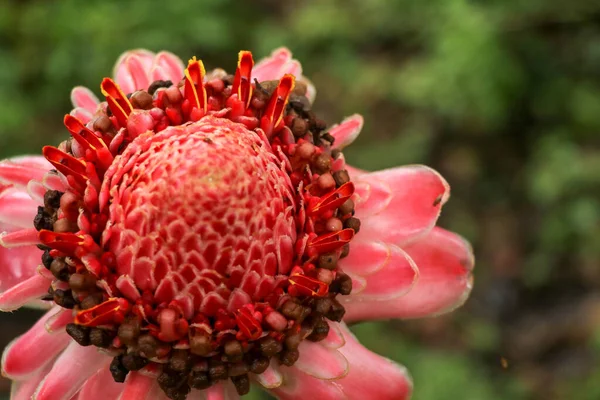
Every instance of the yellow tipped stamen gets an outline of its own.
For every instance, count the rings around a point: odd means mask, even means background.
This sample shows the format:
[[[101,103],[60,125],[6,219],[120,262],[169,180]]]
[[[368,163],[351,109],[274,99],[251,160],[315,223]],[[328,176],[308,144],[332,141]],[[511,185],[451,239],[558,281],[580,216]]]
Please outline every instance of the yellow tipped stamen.
[[[107,148],[106,144],[82,123],[81,121],[69,114],[67,114],[64,119],[64,123],[67,128],[73,137],[80,145],[84,145],[95,151],[102,148]]]
[[[251,74],[254,63],[251,51],[240,51],[238,55],[238,64],[235,75],[233,84],[232,91],[238,95],[238,99],[243,102],[246,108],[249,106],[252,97],[253,89],[251,82]]]
[[[277,117],[274,126],[276,126],[281,122],[289,97],[295,86],[295,78],[292,74],[287,74],[282,77],[276,91],[277,98],[276,100],[275,111],[273,115]]]
[[[273,129],[281,123],[289,97],[295,86],[295,77],[290,74],[286,74],[281,79],[275,91],[271,97],[266,111],[261,122],[261,127],[267,135],[270,135]]]
[[[184,72],[186,80],[184,92],[185,96],[192,104],[194,106],[201,110],[207,111],[207,95],[203,83],[205,75],[205,69],[201,60],[197,60],[195,56],[188,61],[188,66]]]
[[[100,86],[102,94],[105,96],[110,109],[116,117],[119,123],[123,126],[125,126],[127,121],[128,116],[132,113],[133,107],[127,97],[116,83],[111,78],[104,78]]]

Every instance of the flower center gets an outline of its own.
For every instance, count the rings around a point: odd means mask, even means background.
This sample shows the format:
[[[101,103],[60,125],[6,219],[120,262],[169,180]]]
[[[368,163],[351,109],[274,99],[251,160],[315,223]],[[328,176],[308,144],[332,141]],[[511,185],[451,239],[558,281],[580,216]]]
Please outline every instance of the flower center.
[[[276,277],[290,272],[296,231],[293,219],[295,205],[291,182],[274,155],[256,133],[226,119],[207,116],[198,122],[182,127],[170,127],[157,134],[149,133],[137,137],[117,160],[105,177],[103,188],[110,192],[110,227],[105,230],[103,243],[117,258],[117,275],[131,277],[134,282],[121,283],[131,294],[130,301],[139,299],[139,291],[150,291],[158,302],[167,303],[175,299],[190,319],[197,311],[208,317],[215,317],[221,307],[233,312],[254,298],[264,299],[277,285]]]
[[[338,259],[348,254],[348,244],[361,225],[353,215],[353,187],[323,123],[315,118],[301,88],[294,90],[294,76],[286,75],[278,82],[249,83],[253,62],[250,52],[241,52],[235,76],[220,75],[207,80],[201,62],[191,59],[181,85],[159,81],[126,97],[114,82],[105,78],[101,88],[108,101],[99,107],[95,119],[86,126],[73,117],[65,116],[65,124],[74,139],[55,147],[44,147],[44,155],[58,169],[47,174],[48,192],[34,222],[45,250],[42,260],[54,278],[48,297],[64,308],[74,308],[74,322],[66,330],[81,345],[94,345],[114,356],[110,369],[115,380],[122,382],[130,370],[156,376],[162,389],[171,399],[184,399],[191,388],[203,389],[222,379],[231,379],[241,395],[249,391],[249,373],[264,373],[272,359],[289,366],[297,362],[301,340],[323,341],[330,331],[327,320],[340,321],[345,311],[335,296],[350,294],[353,281],[336,267]]]

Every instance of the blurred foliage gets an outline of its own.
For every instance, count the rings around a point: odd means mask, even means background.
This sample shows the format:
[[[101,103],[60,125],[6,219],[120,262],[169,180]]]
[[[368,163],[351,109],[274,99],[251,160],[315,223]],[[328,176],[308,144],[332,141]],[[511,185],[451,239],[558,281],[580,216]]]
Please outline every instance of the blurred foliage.
[[[370,348],[407,365],[415,378],[415,400],[464,399],[596,399],[600,397],[600,301],[597,296],[600,277],[600,3],[591,1],[523,0],[331,0],[235,2],[231,0],[164,1],[134,0],[126,2],[113,0],[63,1],[3,0],[0,23],[0,158],[21,153],[37,153],[44,143],[57,143],[65,134],[60,117],[70,110],[69,91],[75,84],[96,88],[120,53],[129,48],[169,49],[184,58],[197,54],[210,67],[223,66],[233,71],[238,49],[250,49],[260,58],[281,44],[290,47],[319,91],[315,109],[332,123],[357,111],[366,117],[364,133],[346,153],[347,160],[361,168],[374,169],[409,163],[426,163],[440,170],[453,186],[453,197],[443,213],[441,224],[461,233],[474,243],[478,259],[476,291],[465,308],[451,316],[415,322],[358,325],[355,332]]]

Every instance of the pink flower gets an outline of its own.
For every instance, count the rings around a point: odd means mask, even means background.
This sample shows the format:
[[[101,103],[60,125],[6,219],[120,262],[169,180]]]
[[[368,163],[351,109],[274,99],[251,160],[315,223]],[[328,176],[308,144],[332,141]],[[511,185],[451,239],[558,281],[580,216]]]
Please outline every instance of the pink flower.
[[[0,310],[9,311],[42,299],[50,310],[24,335],[14,340],[3,353],[2,373],[14,380],[12,399],[62,400],[127,399],[236,399],[247,392],[252,379],[280,399],[404,399],[409,397],[413,386],[406,369],[362,347],[342,322],[430,316],[450,311],[464,303],[472,286],[473,255],[469,244],[457,235],[434,226],[449,195],[449,186],[438,173],[425,166],[408,166],[371,173],[346,166],[341,149],[355,139],[363,125],[362,117],[356,114],[329,128],[310,110],[315,89],[301,74],[301,66],[283,47],[255,66],[250,52],[240,52],[235,76],[218,69],[206,74],[200,60],[190,59],[187,69],[175,55],[137,50],[122,55],[115,68],[115,81],[105,78],[100,88],[107,101],[100,103],[90,90],[78,87],[71,93],[75,108],[64,120],[72,138],[55,147],[45,146],[42,157],[14,158],[0,163],[0,251]]]

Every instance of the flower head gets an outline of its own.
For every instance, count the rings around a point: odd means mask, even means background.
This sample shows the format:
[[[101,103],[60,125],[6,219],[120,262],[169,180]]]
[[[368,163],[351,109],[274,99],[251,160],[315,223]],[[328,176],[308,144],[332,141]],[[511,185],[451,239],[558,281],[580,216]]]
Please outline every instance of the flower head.
[[[2,371],[16,382],[12,396],[18,400],[34,393],[37,399],[104,398],[155,398],[186,399],[204,393],[231,399],[247,393],[253,379],[283,400],[314,396],[325,399],[360,398],[403,399],[410,395],[411,383],[404,369],[366,350],[355,341],[342,320],[419,316],[447,311],[463,303],[471,288],[472,253],[465,240],[433,226],[450,191],[446,182],[430,168],[415,166],[368,173],[347,166],[341,150],[359,134],[363,120],[357,114],[330,128],[310,109],[315,90],[287,49],[279,49],[255,66],[251,52],[240,51],[234,75],[219,69],[206,73],[202,62],[193,57],[185,67],[175,55],[137,50],[122,55],[115,68],[115,80],[106,77],[101,83],[102,103],[86,88],[76,87],[71,95],[75,108],[63,121],[71,137],[56,147],[45,146],[42,159],[33,157],[0,162],[0,222],[3,226],[0,272],[8,277],[0,288],[0,309],[11,310],[40,299],[53,306],[28,333],[14,341],[4,352]]]

